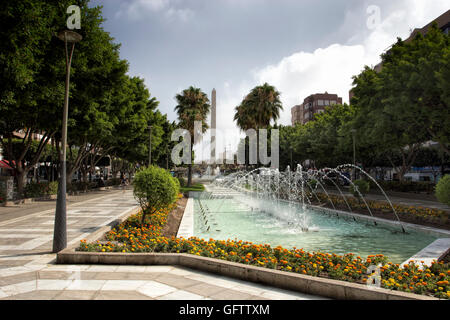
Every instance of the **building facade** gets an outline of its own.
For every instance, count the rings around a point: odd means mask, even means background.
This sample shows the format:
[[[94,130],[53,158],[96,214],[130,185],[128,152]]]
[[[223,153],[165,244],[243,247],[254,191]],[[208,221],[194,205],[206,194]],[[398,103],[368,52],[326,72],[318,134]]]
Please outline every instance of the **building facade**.
[[[299,123],[304,124],[314,119],[314,115],[318,113],[323,112],[327,107],[332,106],[338,104],[342,104],[342,98],[335,94],[330,94],[327,92],[323,93],[319,93],[311,95],[304,99],[303,103],[301,105],[297,105],[291,108],[291,121],[292,125]]]

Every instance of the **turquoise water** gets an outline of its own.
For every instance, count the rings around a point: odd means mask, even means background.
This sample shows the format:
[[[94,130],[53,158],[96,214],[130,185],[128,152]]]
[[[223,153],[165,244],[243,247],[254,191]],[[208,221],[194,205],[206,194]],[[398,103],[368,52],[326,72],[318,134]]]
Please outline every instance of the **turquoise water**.
[[[355,221],[351,218],[339,217],[307,209],[304,216],[302,207],[281,202],[276,205],[271,202],[259,203],[259,209],[252,198],[242,198],[238,199],[221,199],[201,200],[201,204],[204,209],[204,214],[200,209],[199,200],[195,200],[194,207],[195,216],[194,221],[194,236],[206,239],[212,238],[218,240],[236,239],[258,243],[267,243],[274,247],[280,245],[289,249],[293,247],[302,248],[308,251],[319,251],[339,254],[352,253],[365,257],[372,254],[384,254],[394,263],[401,263],[409,258],[434,241],[438,237],[415,231],[407,230],[407,234],[402,233],[400,228],[387,226],[376,225],[360,221]],[[309,232],[302,232],[301,223],[306,219]]]

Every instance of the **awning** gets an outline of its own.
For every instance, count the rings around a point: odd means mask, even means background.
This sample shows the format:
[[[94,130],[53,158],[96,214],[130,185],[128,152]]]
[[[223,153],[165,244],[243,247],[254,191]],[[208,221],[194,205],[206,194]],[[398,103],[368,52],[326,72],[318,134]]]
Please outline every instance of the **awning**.
[[[10,170],[14,169],[10,166],[8,161],[6,160],[0,160],[0,168],[7,169],[12,169]]]

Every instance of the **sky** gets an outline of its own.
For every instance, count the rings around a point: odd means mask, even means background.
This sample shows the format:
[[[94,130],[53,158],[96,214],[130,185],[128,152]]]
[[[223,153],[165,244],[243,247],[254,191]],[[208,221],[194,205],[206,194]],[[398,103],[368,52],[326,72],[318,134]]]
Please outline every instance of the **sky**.
[[[380,55],[399,38],[406,39],[413,29],[422,27],[449,9],[449,0],[101,0],[92,0],[90,6],[103,5],[104,27],[121,46],[121,57],[130,61],[129,75],[144,78],[152,96],[158,98],[160,111],[168,115],[169,120],[176,120],[174,109],[176,105],[175,95],[190,86],[200,87],[209,97],[213,88],[217,90],[217,126],[228,140],[218,138],[217,149],[235,148],[239,132],[233,120],[234,109],[252,88],[266,82],[275,86],[280,93],[284,109],[277,123],[290,125],[290,110],[292,106],[302,103],[304,98],[315,93],[337,93],[347,104],[349,99],[348,93],[352,86],[352,76],[359,74],[365,65],[374,66],[380,61]]]

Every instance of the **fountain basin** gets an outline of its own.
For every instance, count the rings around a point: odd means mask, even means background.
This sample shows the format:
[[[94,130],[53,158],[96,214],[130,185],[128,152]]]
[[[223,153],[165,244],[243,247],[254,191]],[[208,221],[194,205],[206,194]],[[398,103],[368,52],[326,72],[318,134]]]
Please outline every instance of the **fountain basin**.
[[[349,215],[337,215],[331,210],[323,210],[308,206],[304,209],[301,204],[270,200],[260,200],[243,195],[222,199],[213,198],[207,199],[195,199],[194,204],[194,236],[207,239],[212,238],[219,240],[236,239],[275,246],[282,246],[288,249],[295,247],[302,248],[307,251],[318,251],[339,254],[353,253],[362,257],[374,254],[382,254],[387,256],[389,260],[395,263],[401,263],[437,239],[440,235],[409,229],[404,234],[399,226],[386,224],[375,224],[366,219],[359,219]]]

